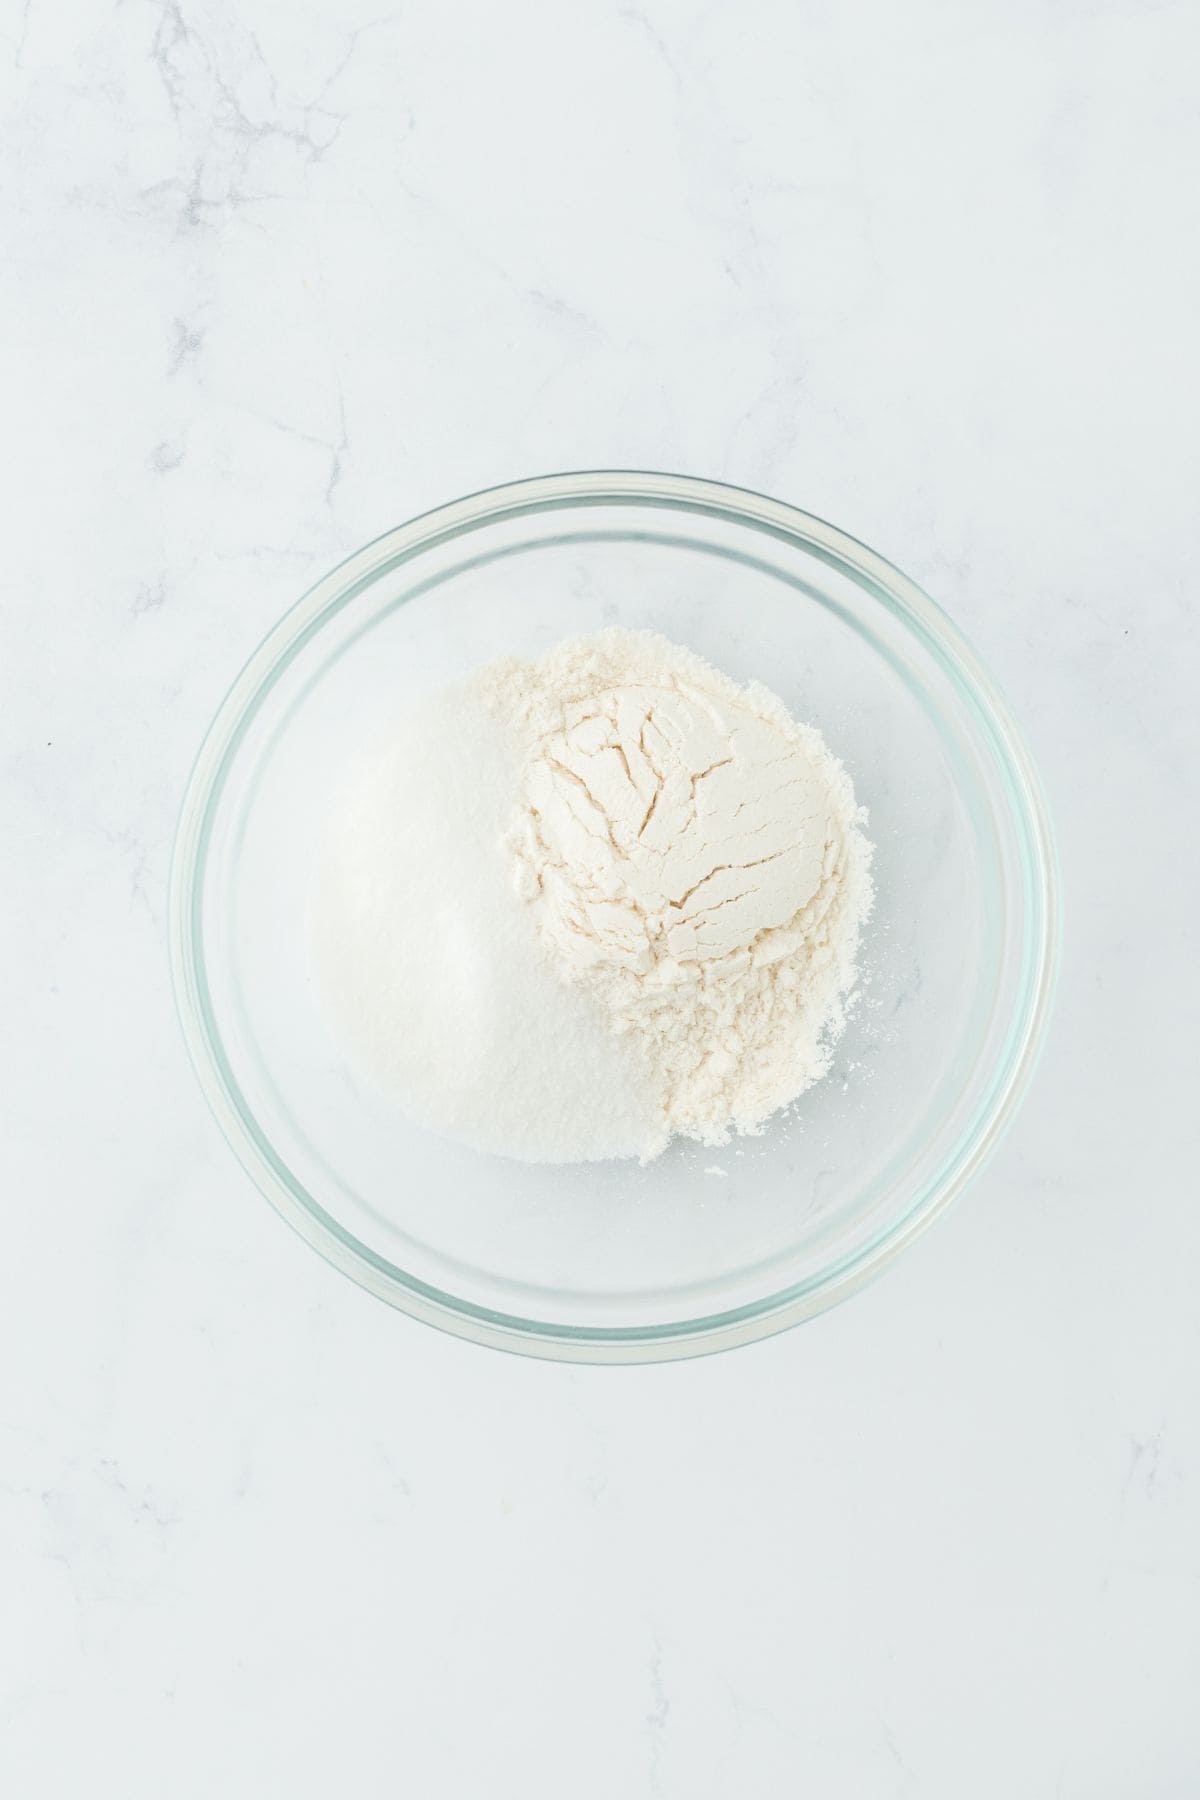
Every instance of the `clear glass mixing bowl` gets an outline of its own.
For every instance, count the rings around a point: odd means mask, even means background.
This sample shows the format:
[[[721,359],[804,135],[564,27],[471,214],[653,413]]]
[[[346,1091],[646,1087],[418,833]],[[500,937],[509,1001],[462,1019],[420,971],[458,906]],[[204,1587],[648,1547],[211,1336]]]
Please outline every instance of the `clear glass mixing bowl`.
[[[455,502],[386,534],[321,580],[271,632],[232,687],[202,747],[183,806],[172,879],[171,951],[182,1026],[203,1088],[230,1143],[262,1191],[308,1241],[363,1286],[414,1316],[486,1344],[557,1358],[617,1362],[689,1356],[765,1336],[832,1305],[884,1266],[958,1194],[991,1149],[1026,1083],[1047,1016],[1056,938],[1053,848],[1038,779],[1008,709],[959,633],[921,591],[879,556],[831,526],[779,502],[711,482],[649,473],[580,473],[524,481]],[[315,843],[339,775],[406,702],[501,654],[537,655],[559,639],[615,624],[661,630],[739,680],[761,679],[825,735],[870,811],[878,901],[864,940],[864,993],[838,1046],[834,1071],[764,1133],[719,1151],[679,1142],[655,1163],[527,1166],[422,1131],[356,1079],[319,1013],[305,949],[305,908]]]

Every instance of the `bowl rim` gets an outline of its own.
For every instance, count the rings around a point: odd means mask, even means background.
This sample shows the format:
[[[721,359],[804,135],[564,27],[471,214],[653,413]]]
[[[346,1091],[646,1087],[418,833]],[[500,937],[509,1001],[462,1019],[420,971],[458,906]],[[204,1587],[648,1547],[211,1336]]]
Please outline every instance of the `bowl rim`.
[[[775,1334],[844,1300],[884,1270],[958,1197],[996,1147],[1029,1084],[1048,1024],[1057,970],[1060,932],[1059,878],[1052,824],[1037,767],[1008,703],[958,628],[925,592],[884,557],[839,528],[786,502],[726,483],[654,471],[582,471],[536,476],[477,491],[413,517],[349,554],[303,594],[267,633],[231,685],[205,734],[186,785],[172,856],[168,913],[172,986],[183,1036],[203,1093],[225,1138],[262,1193],[303,1238],[356,1283],[415,1318],[477,1343],[554,1360],[601,1363],[652,1362],[707,1354]],[[932,649],[984,726],[1007,779],[1024,862],[1026,905],[1024,968],[1011,1031],[986,1103],[976,1110],[963,1136],[900,1220],[879,1237],[803,1285],[740,1308],[657,1327],[566,1326],[486,1309],[423,1283],[379,1257],[337,1222],[291,1173],[242,1100],[207,1000],[199,906],[208,838],[226,774],[259,703],[287,664],[328,618],[387,567],[494,522],[553,510],[611,503],[658,505],[747,524],[816,555],[849,574]]]

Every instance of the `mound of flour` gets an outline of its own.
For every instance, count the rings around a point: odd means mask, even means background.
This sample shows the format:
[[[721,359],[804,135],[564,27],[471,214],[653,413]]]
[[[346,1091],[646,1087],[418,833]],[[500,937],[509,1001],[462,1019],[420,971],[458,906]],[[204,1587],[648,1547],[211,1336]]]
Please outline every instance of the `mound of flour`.
[[[752,1132],[826,1072],[854,975],[859,928],[871,905],[870,853],[849,779],[815,730],[797,723],[764,687],[739,687],[691,653],[653,634],[613,631],[564,643],[536,662],[501,661],[409,713],[391,743],[357,769],[328,832],[314,897],[312,938],[323,1004],[359,1067],[421,1122],[507,1155],[554,1161],[657,1155],[675,1133],[720,1145],[735,1131]]]
[[[870,853],[849,779],[814,729],[795,722],[779,700],[757,684],[742,689],[697,657],[656,634],[616,631],[565,643],[536,663],[499,663],[480,677],[481,693],[520,761],[520,789],[507,839],[517,890],[526,900],[549,959],[565,983],[587,995],[620,1038],[635,1042],[648,1063],[662,1116],[670,1130],[719,1145],[735,1130],[750,1133],[827,1071],[845,994],[854,981],[859,928],[871,904]]]

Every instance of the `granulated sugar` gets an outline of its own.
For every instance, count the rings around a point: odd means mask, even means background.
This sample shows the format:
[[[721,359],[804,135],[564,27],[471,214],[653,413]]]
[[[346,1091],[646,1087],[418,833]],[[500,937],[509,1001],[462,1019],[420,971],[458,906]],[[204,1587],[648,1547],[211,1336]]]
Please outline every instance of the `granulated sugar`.
[[[327,846],[314,938],[327,1008],[362,1067],[422,1121],[489,1148],[540,1161],[657,1154],[675,1132],[716,1145],[752,1131],[826,1072],[853,975],[860,925],[870,907],[869,852],[849,779],[814,729],[798,724],[764,687],[740,688],[691,653],[653,634],[615,631],[565,643],[535,663],[499,662],[408,718],[393,744],[360,772]]]
[[[327,834],[312,906],[311,937],[322,1005],[358,1070],[420,1123],[491,1151],[549,1162],[652,1155],[668,1141],[637,1047],[617,1039],[585,995],[558,980],[532,928],[527,908],[515,893],[502,841],[512,810],[517,768],[502,734],[471,689],[457,689],[425,703],[402,718],[390,743],[354,768]]]

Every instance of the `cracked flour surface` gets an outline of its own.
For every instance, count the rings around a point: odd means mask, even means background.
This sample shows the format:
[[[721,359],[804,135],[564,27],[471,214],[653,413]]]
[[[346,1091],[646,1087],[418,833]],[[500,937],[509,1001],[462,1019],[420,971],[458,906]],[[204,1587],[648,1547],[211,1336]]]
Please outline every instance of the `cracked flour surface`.
[[[617,1035],[636,1043],[664,1130],[720,1145],[735,1131],[752,1132],[826,1073],[854,978],[859,929],[871,906],[870,849],[849,778],[816,730],[793,720],[781,701],[757,683],[742,689],[697,656],[655,634],[615,630],[561,644],[536,663],[501,661],[476,677],[477,692],[507,738],[517,766],[519,793],[506,840],[516,891],[526,902],[559,980],[587,994]]]

